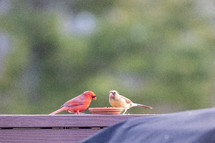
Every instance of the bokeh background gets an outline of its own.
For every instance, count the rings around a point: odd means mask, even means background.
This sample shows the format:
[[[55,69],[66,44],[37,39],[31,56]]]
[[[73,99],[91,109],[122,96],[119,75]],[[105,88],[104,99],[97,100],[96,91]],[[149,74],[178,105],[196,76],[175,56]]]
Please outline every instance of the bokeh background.
[[[127,112],[131,114],[154,113],[167,113],[193,109],[206,108],[215,106],[215,32],[215,0],[113,0],[18,0],[0,0],[0,114],[47,114],[57,109],[66,101],[78,95],[87,90],[91,90],[95,92],[97,96],[97,100],[92,102],[90,107],[106,107],[110,106],[108,102],[108,92],[113,89],[118,90],[118,92],[136,102],[145,104],[155,107],[151,110],[139,108],[132,108]]]

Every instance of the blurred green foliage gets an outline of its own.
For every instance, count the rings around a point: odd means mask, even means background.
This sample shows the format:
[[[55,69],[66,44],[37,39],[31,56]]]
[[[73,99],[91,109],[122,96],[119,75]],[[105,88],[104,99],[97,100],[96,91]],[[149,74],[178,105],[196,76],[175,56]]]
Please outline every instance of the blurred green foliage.
[[[10,8],[5,13],[0,15],[0,33],[8,34],[10,46],[7,54],[4,58],[0,73],[0,114],[27,114],[31,113],[36,114],[46,114],[51,112],[59,107],[66,101],[78,95],[87,90],[93,90],[97,95],[97,100],[91,103],[91,107],[99,107],[110,106],[108,102],[108,92],[113,89],[117,90],[123,95],[129,98],[135,102],[146,104],[154,107],[151,111],[139,108],[130,109],[128,113],[162,113],[193,109],[210,107],[214,105],[214,77],[214,46],[215,42],[214,29],[214,25],[211,21],[210,17],[204,16],[197,7],[197,1],[152,1],[148,0],[140,1],[121,0],[109,1],[102,0],[76,1],[22,0],[20,1],[10,0]],[[85,17],[81,17],[82,23],[85,27],[89,26],[86,21],[86,16],[91,17],[91,26],[95,26],[92,31],[84,32],[77,31],[78,28],[74,26],[80,14],[85,14]]]

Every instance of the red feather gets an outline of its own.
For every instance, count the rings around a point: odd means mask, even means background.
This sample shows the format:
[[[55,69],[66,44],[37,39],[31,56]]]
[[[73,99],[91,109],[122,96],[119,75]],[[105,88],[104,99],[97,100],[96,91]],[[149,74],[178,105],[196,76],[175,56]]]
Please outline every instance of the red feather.
[[[72,99],[71,99],[63,104],[60,109],[57,110],[51,113],[50,114],[50,115],[54,115],[60,112],[65,111],[71,112],[74,113],[79,114],[79,112],[81,112],[87,109],[89,106],[92,100],[96,100],[96,94],[91,91],[87,91],[78,96]]]

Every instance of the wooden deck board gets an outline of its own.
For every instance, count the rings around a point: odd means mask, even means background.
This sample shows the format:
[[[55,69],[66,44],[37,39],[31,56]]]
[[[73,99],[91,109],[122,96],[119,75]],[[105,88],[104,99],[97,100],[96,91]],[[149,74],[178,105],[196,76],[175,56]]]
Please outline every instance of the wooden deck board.
[[[0,142],[12,143],[16,143],[18,142],[23,143],[32,142],[36,142],[40,143],[47,142],[70,142],[70,143],[77,142],[99,131],[99,129],[41,129],[31,129],[27,130],[19,129],[12,129],[8,130],[0,130]]]
[[[134,115],[93,115],[89,114],[85,115],[77,115],[71,114],[73,115],[57,115],[53,116],[45,115],[0,115],[0,128],[5,128],[32,127],[93,127],[101,126],[103,127],[110,126],[117,123],[131,118],[148,116],[150,115],[144,115],[140,114]]]
[[[45,142],[46,143],[52,142],[59,143],[64,143],[68,142],[72,143],[76,143],[100,131],[102,128],[107,127],[128,119],[139,117],[143,117],[154,116],[152,115],[143,114],[131,115],[94,115],[90,114],[78,115],[70,114],[72,115],[66,114],[61,114],[52,116],[48,115],[0,115],[0,143],[4,142],[9,143],[26,143],[30,142],[41,143]]]

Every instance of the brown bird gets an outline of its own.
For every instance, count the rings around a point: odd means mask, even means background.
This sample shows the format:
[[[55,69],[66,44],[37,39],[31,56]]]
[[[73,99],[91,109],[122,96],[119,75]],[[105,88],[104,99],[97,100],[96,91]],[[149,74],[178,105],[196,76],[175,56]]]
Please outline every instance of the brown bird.
[[[118,91],[114,90],[111,90],[109,93],[109,102],[112,107],[123,107],[124,109],[123,115],[124,114],[125,114],[127,110],[133,107],[137,107],[135,106],[142,107],[152,109],[152,107],[146,105],[135,103],[134,103],[129,99],[119,94]]]
[[[85,92],[78,96],[72,99],[71,99],[63,104],[60,109],[57,110],[49,114],[50,115],[54,115],[58,113],[63,111],[67,111],[71,113],[74,113],[79,114],[79,112],[81,112],[87,109],[89,106],[91,102],[91,100],[96,100],[96,96],[94,92],[90,91],[85,91]]]

